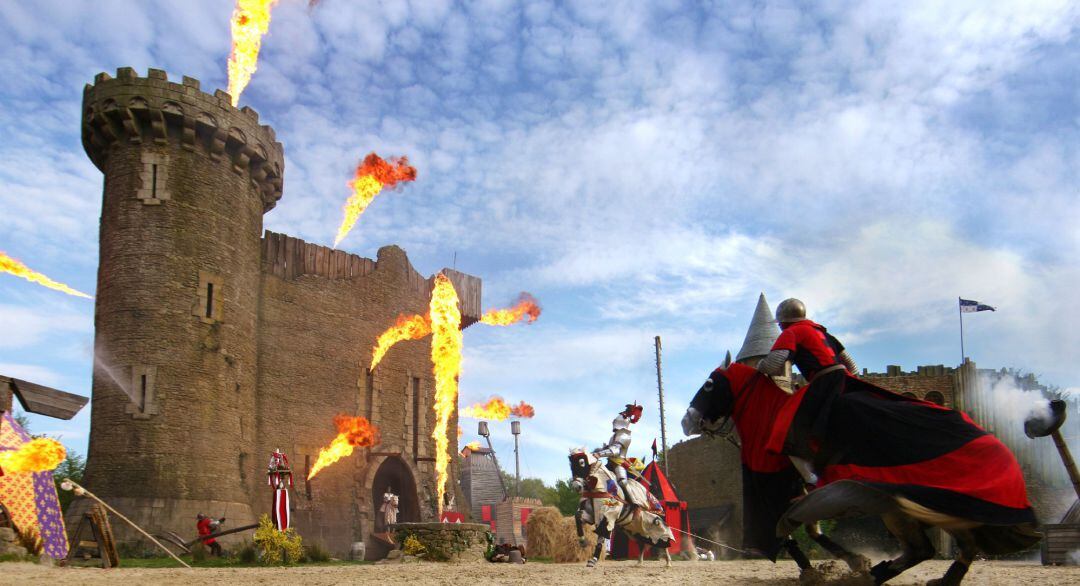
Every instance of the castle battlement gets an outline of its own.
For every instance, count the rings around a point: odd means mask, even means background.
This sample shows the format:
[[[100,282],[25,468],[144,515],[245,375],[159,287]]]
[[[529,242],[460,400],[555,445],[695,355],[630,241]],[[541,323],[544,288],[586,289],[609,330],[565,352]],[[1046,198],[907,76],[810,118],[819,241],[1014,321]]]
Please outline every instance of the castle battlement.
[[[199,80],[184,76],[181,83],[170,82],[163,70],[149,69],[147,77],[140,78],[133,68],[124,67],[117,70],[115,79],[102,71],[84,88],[82,130],[83,148],[97,167],[103,171],[112,148],[121,141],[139,145],[164,145],[171,140],[180,143],[185,150],[205,152],[211,160],[229,162],[234,172],[247,175],[260,192],[264,212],[271,210],[282,195],[284,162],[283,148],[271,126],[259,125],[259,114],[249,107],[234,108],[229,93],[217,89],[213,95],[201,92]]]

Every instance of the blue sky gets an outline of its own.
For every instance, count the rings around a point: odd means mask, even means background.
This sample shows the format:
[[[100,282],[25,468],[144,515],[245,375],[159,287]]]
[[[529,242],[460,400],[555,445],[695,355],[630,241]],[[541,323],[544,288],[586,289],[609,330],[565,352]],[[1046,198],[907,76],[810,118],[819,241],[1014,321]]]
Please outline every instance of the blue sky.
[[[363,154],[407,155],[420,171],[418,181],[376,200],[341,247],[371,258],[382,244],[398,243],[426,275],[451,264],[483,278],[486,307],[506,305],[523,289],[539,297],[545,312],[536,325],[467,330],[462,404],[497,394],[537,406],[522,435],[522,473],[552,480],[565,474],[567,448],[604,441],[612,415],[634,399],[648,406],[634,438],[642,455],[658,432],[652,336],[663,336],[670,438],[691,394],[728,349],[737,352],[760,291],[773,303],[795,295],[869,368],[959,363],[957,295],[999,307],[965,319],[967,353],[983,367],[1019,367],[1063,388],[1080,387],[1077,291],[1080,287],[1080,89],[1080,8],[1069,2],[431,2],[323,0],[312,10],[301,0],[279,2],[252,82],[241,98],[274,127],[287,152],[284,198],[265,218],[267,228],[328,245],[333,241],[352,170]],[[0,2],[0,74],[0,249],[57,279],[91,293],[95,283],[102,176],[82,152],[79,135],[81,89],[97,72],[128,66],[199,78],[205,91],[225,87],[231,2]],[[93,304],[0,275],[0,372],[89,395]],[[60,434],[69,446],[84,452],[89,428],[86,411],[69,424],[36,417],[34,431]],[[496,449],[509,449],[508,424],[495,424]]]

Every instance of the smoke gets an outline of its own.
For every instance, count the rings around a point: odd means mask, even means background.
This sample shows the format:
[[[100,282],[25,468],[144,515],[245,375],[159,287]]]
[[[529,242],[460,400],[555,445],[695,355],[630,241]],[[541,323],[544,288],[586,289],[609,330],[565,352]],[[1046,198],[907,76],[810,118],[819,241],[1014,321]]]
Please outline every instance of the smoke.
[[[94,353],[94,361],[95,371],[103,373],[109,377],[119,389],[123,391],[133,403],[139,404],[126,381],[126,377],[114,367],[110,365],[104,351],[99,347]]]
[[[965,399],[965,407],[978,424],[995,435],[1011,449],[1024,471],[1029,485],[1029,498],[1039,493],[1041,501],[1032,503],[1041,521],[1056,523],[1076,498],[1063,463],[1052,439],[1048,437],[1028,438],[1024,432],[1024,421],[1030,418],[1037,417],[1046,421],[1051,417],[1050,400],[1054,396],[1031,375],[1020,376],[1014,372],[1003,371],[979,371],[974,390],[970,389],[970,400]],[[1068,415],[1060,431],[1073,455],[1079,455],[1077,440],[1080,436],[1080,415],[1075,398],[1065,393]],[[1038,484],[1042,490],[1032,491],[1032,484]]]

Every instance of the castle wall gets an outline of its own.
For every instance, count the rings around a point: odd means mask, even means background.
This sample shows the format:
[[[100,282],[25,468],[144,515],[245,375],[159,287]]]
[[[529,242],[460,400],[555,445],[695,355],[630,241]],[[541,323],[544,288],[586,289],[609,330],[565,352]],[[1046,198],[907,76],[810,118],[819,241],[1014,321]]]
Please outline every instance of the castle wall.
[[[233,109],[227,93],[203,94],[196,79],[172,84],[159,69],[140,79],[130,68],[121,68],[115,79],[100,73],[84,93],[83,141],[87,154],[105,176],[95,320],[95,354],[90,443],[85,481],[88,488],[150,531],[193,535],[196,513],[225,516],[232,527],[249,523],[270,509],[272,495],[265,478],[266,459],[275,448],[285,449],[294,468],[293,518],[302,535],[344,556],[354,541],[371,539],[376,479],[400,485],[415,521],[436,520],[435,485],[430,340],[399,342],[373,373],[367,372],[375,340],[402,313],[426,313],[433,281],[414,270],[401,248],[383,247],[375,261],[269,232],[261,239],[262,217],[282,195],[283,148],[251,108]],[[382,442],[328,467],[309,483],[304,480],[319,451],[338,434],[332,419],[338,414],[366,416],[380,429]],[[444,268],[460,296],[464,328],[480,317],[481,280]],[[68,522],[78,520],[89,503],[78,499],[67,513]],[[115,526],[118,541],[133,542],[142,539],[124,526]],[[450,487],[463,502],[456,484],[458,465],[452,456]]]
[[[668,477],[680,498],[688,503],[687,511],[692,532],[717,542],[739,547],[742,539],[742,485],[740,453],[738,449],[726,440],[700,436],[679,442],[668,450]],[[718,555],[728,556],[731,551],[713,548]],[[698,543],[702,547],[712,547],[706,543]]]
[[[364,478],[374,472],[367,463],[372,453],[402,458],[420,481],[418,489],[424,521],[433,520],[434,473],[433,468],[434,445],[429,426],[434,391],[429,339],[398,342],[368,378],[372,349],[379,334],[393,324],[398,314],[426,314],[429,292],[415,285],[417,276],[401,248],[384,246],[368,274],[334,279],[308,273],[288,280],[266,272],[262,275],[257,409],[259,454],[268,454],[279,446],[291,457],[298,483],[294,496],[294,519],[301,534],[334,549],[347,551],[351,542],[361,540],[373,529],[372,520],[376,507]],[[303,480],[318,454],[338,433],[331,421],[336,414],[365,415],[379,428],[381,443],[323,470],[309,483]],[[269,512],[270,492],[265,488],[255,504],[257,512]]]

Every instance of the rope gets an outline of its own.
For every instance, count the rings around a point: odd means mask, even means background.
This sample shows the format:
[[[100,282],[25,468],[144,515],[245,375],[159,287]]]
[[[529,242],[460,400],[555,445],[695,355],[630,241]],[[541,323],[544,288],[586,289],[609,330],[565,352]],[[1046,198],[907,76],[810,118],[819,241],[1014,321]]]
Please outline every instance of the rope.
[[[719,546],[726,549],[746,555],[752,555],[752,552],[730,546],[725,544],[710,540],[683,530],[669,526],[669,528],[694,538],[695,540],[699,540]]]

